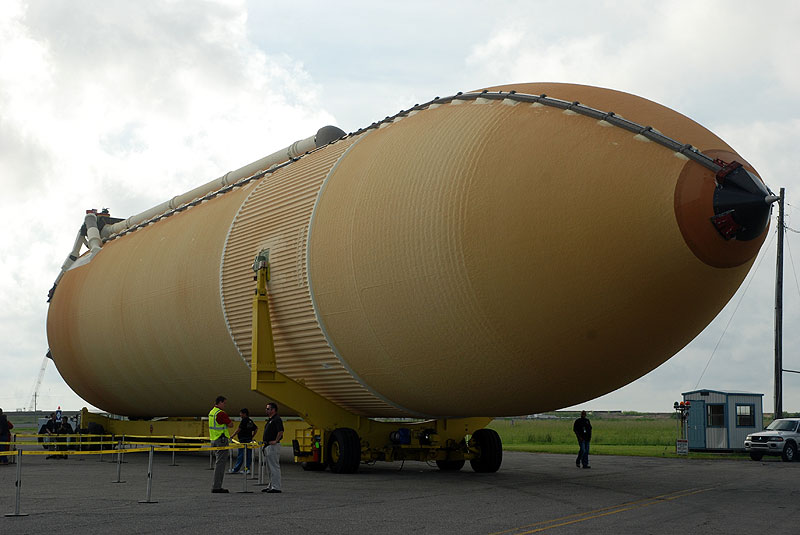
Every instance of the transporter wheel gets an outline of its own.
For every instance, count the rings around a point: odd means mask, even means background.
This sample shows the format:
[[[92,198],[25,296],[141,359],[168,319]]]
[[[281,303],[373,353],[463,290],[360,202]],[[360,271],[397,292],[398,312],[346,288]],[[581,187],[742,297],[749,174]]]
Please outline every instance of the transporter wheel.
[[[783,450],[782,455],[782,460],[786,462],[791,462],[795,460],[797,452],[797,449],[794,443],[789,442],[791,443],[787,443]]]
[[[438,467],[441,471],[460,471],[465,464],[465,460],[461,459],[459,460],[437,460],[436,463]]]
[[[358,469],[361,458],[361,453],[360,440],[356,431],[349,428],[339,428],[334,430],[329,441],[327,458],[329,462],[331,471],[335,473],[355,473]]]
[[[759,461],[762,459],[763,455],[764,454],[752,452],[749,455],[751,459],[755,461]]]
[[[303,471],[324,471],[327,467],[327,463],[319,462],[302,462],[301,464]]]
[[[92,435],[104,435],[105,433],[104,427],[102,425],[95,422],[89,422],[87,428],[87,434]],[[85,449],[96,451],[102,449],[102,445],[98,445],[84,446],[84,450]],[[92,442],[101,442],[103,439],[103,437],[88,437],[85,441]]]
[[[484,473],[492,473],[498,470],[502,462],[502,442],[497,432],[491,429],[480,429],[474,432],[470,441],[479,451],[479,457],[470,460],[471,466],[475,472]]]

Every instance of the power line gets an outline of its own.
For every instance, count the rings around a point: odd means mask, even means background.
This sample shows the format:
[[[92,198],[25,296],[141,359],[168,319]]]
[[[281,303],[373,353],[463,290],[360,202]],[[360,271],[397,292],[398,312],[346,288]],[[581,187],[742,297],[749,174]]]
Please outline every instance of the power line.
[[[767,256],[766,252],[769,248],[776,234],[772,234],[766,248],[764,250],[765,252],[758,261],[755,269],[751,271],[750,278],[735,307],[709,358],[694,388],[697,389],[715,354],[733,319],[748,290],[750,285],[754,279],[763,259]]]

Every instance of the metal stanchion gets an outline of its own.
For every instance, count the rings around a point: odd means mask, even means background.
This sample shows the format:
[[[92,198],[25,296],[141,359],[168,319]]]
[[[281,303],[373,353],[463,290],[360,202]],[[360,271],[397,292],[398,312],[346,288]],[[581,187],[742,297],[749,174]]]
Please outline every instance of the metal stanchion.
[[[15,513],[6,514],[5,517],[22,516],[28,516],[28,514],[20,513],[21,480],[21,464],[22,450],[17,450],[16,461],[17,466],[16,473],[16,490],[15,509]]]
[[[232,449],[228,449],[229,455],[229,472],[232,471],[233,467],[233,458]],[[230,446],[230,441],[228,445]]]
[[[106,443],[105,445],[106,439],[109,441],[113,441],[115,437],[114,435],[110,435],[106,436],[101,436],[100,440],[101,446],[100,444],[101,452],[105,450]],[[102,452],[99,456],[98,462],[102,462],[104,461],[103,457],[105,456]],[[111,461],[113,461],[113,455],[111,455]]]
[[[140,503],[159,503],[151,500],[152,479],[152,474],[154,451],[154,446],[150,445],[149,460],[147,479],[147,495],[146,500],[138,502]]]
[[[176,462],[175,461],[175,456],[176,438],[174,434],[172,437],[172,449],[173,447],[172,456],[172,462],[173,463],[168,466],[177,466]]]
[[[243,485],[243,490],[237,493],[252,493],[252,491],[248,491],[247,488],[248,471],[247,462],[248,444],[244,443],[244,462]]]
[[[121,481],[121,475],[122,453],[122,442],[121,439],[118,443],[117,462],[117,481],[112,483],[124,483],[124,481]]]
[[[210,462],[208,470],[213,470],[214,468],[214,454],[213,456],[214,450],[209,450],[209,460]]]
[[[258,482],[254,486],[264,486],[268,485],[264,481],[264,474],[266,470],[265,466],[266,460],[266,455],[263,454],[263,448],[258,446],[259,473]]]
[[[250,466],[249,474],[249,479],[252,480],[256,480],[257,478],[257,474],[258,470],[255,468],[253,468],[257,465],[255,464],[256,458],[256,452],[254,451],[252,455]],[[245,457],[245,461],[246,463],[246,459]],[[257,446],[256,448],[253,449],[257,449]]]

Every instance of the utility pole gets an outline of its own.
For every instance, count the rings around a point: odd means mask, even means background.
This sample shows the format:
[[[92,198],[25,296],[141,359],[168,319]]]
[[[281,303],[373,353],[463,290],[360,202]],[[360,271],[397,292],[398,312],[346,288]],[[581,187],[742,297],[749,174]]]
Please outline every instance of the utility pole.
[[[782,331],[783,309],[783,253],[785,228],[784,223],[784,204],[785,188],[781,188],[778,203],[778,235],[776,269],[775,298],[775,341],[774,345],[775,357],[774,419],[781,418],[783,414],[782,399],[782,375],[783,371],[782,358]]]

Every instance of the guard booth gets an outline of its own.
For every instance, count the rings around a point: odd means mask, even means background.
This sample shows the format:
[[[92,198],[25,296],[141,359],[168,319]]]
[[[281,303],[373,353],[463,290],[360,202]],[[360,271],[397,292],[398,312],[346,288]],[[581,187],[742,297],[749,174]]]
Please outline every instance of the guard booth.
[[[690,403],[688,418],[688,442],[689,450],[708,450],[725,451],[744,450],[744,440],[748,434],[763,429],[763,413],[762,406],[763,394],[742,392],[731,392],[711,390],[696,390],[682,393],[684,401]]]

